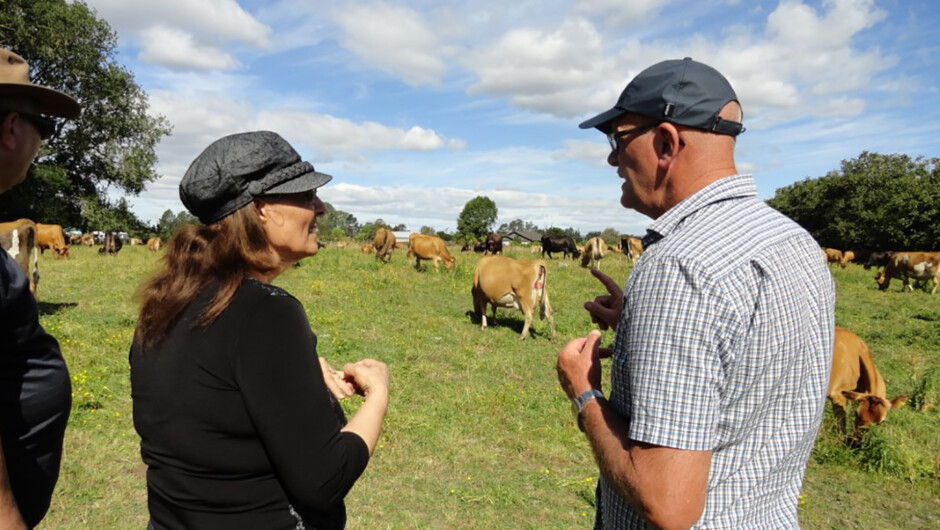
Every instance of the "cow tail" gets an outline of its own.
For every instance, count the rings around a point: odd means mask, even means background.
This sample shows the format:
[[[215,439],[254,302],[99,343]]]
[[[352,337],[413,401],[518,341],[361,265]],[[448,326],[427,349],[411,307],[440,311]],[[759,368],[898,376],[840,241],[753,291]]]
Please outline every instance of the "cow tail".
[[[38,262],[39,264],[39,250],[36,246],[33,249],[33,278],[34,288],[38,293],[38,284],[40,276]]]
[[[542,282],[542,289],[539,304],[539,316],[540,320],[545,320],[546,316],[546,307],[548,306],[547,289],[547,268],[544,264],[540,264],[540,273],[539,275]]]

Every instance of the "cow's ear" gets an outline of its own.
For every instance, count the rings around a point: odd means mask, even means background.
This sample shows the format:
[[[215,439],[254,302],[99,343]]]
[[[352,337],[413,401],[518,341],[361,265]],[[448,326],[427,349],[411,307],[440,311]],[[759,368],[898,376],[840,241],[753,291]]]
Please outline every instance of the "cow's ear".
[[[892,399],[890,401],[891,408],[897,408],[903,406],[907,402],[908,398],[905,394]]]
[[[842,393],[845,397],[854,401],[859,402],[865,400],[869,395],[852,391],[843,391]]]

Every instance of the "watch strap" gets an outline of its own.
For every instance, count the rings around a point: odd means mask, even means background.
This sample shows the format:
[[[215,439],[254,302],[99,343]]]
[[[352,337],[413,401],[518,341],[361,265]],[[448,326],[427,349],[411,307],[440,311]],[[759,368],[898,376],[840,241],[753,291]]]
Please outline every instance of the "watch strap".
[[[576,413],[578,416],[589,401],[598,398],[606,399],[602,391],[595,389],[591,389],[581,393],[572,400],[575,408]]]

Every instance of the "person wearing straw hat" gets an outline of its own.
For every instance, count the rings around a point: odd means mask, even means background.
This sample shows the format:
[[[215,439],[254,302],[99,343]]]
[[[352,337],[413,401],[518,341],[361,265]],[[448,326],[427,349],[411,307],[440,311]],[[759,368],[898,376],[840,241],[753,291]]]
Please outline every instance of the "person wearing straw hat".
[[[56,340],[40,326],[36,300],[30,292],[26,275],[5,251],[0,251],[0,439],[2,446],[0,457],[0,526],[7,528],[35,527],[47,512],[59,472],[64,434],[71,407],[71,391],[69,375]],[[55,133],[57,126],[55,118],[75,119],[82,109],[77,101],[65,93],[31,83],[28,64],[23,58],[9,50],[0,48],[0,195],[24,180],[43,140]]]
[[[643,240],[645,250],[622,289],[609,277],[595,271],[608,293],[584,304],[594,322],[617,331],[612,350],[598,348],[599,331],[570,342],[558,353],[558,381],[572,400],[578,423],[590,442],[601,475],[596,492],[596,529],[671,528],[797,528],[798,494],[823,414],[834,337],[835,286],[815,241],[805,230],[758,199],[753,177],[737,173],[734,158],[735,138],[743,131],[741,106],[728,80],[712,67],[687,58],[660,62],[639,73],[626,87],[615,106],[580,125],[604,132],[611,146],[607,160],[622,181],[620,204],[655,219]],[[609,397],[602,392],[600,356],[612,355]]]

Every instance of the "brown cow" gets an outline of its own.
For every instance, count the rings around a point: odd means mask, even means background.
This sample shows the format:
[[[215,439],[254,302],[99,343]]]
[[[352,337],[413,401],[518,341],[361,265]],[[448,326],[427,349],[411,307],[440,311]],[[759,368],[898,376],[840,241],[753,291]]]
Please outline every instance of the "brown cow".
[[[901,406],[907,400],[907,396],[900,396],[890,400],[886,398],[886,384],[875,365],[870,350],[863,340],[849,330],[837,326],[835,330],[835,342],[830,380],[827,395],[833,406],[833,411],[841,429],[845,433],[845,411],[846,397],[858,403],[855,423],[856,433],[874,423],[882,423],[889,409]]]
[[[337,248],[345,248],[348,246],[348,242],[346,241],[344,241],[340,240],[342,241],[337,241],[336,244]]]
[[[628,257],[631,263],[635,263],[642,254],[644,250],[642,240],[639,238],[632,236],[621,236],[621,252]]]
[[[81,243],[86,246],[90,247],[94,246],[95,242],[94,235],[90,233],[86,233],[81,236]]]
[[[503,250],[503,238],[501,234],[492,231],[487,237],[485,241],[484,255],[491,254],[502,254]]]
[[[830,248],[823,248],[822,250],[826,259],[828,263],[840,263],[843,257],[843,253],[839,250]]]
[[[885,267],[875,278],[880,290],[884,291],[888,289],[891,279],[896,278],[903,280],[902,292],[906,287],[913,292],[913,287],[909,284],[909,279],[922,280],[931,280],[933,284],[931,294],[935,294],[940,284],[940,252],[895,252]]]
[[[435,271],[439,272],[439,262],[443,261],[446,270],[452,270],[455,266],[455,260],[448,251],[445,243],[440,237],[415,233],[409,235],[409,250],[407,256],[409,261],[413,255],[415,258],[415,268],[420,270],[420,260],[431,260],[434,265]]]
[[[82,242],[82,236],[80,235],[70,235],[69,238],[69,243],[70,245],[74,245],[81,244]]]
[[[380,227],[376,232],[373,242],[373,246],[376,251],[376,259],[385,263],[389,262],[393,251],[396,247],[394,234],[386,228]]]
[[[361,247],[361,249],[362,253],[366,254],[370,254],[374,252],[374,248],[372,244],[368,243],[363,243]]]
[[[162,247],[163,243],[161,237],[153,237],[147,240],[147,245],[148,249],[153,252],[158,252]]]
[[[39,251],[36,245],[37,231],[35,223],[28,219],[19,219],[12,222],[0,223],[0,245],[20,267],[27,276],[31,293],[36,296],[39,278],[39,270],[38,265]],[[30,260],[32,264],[33,271],[30,275]]]
[[[588,267],[589,265],[593,268],[600,269],[600,261],[604,256],[606,245],[605,241],[600,237],[595,237],[588,240],[585,245],[581,260],[581,267]]]
[[[849,251],[844,252],[840,261],[840,268],[845,269],[848,263],[854,261],[856,258],[855,252],[851,250],[847,250]]]
[[[69,249],[66,243],[64,232],[61,226],[56,224],[46,224],[36,223],[37,234],[36,237],[36,246],[40,249],[40,253],[44,254],[45,249],[49,249],[55,252],[57,258],[68,258]]]
[[[143,240],[139,238],[131,238],[130,241],[130,245],[134,246],[138,246],[143,245]]]
[[[481,323],[481,331],[487,327],[486,305],[491,303],[494,322],[497,307],[520,309],[526,318],[521,334],[521,339],[527,338],[534,311],[538,305],[541,319],[548,319],[551,337],[555,338],[555,329],[546,285],[547,281],[547,268],[545,262],[540,260],[530,261],[520,261],[500,256],[488,256],[482,258],[477,265],[474,275],[472,291],[475,312]]]

